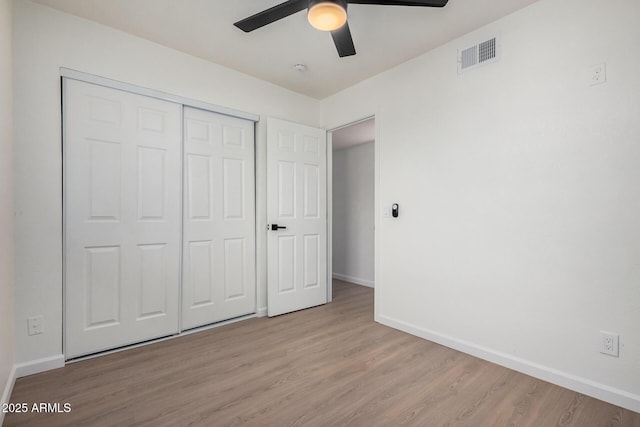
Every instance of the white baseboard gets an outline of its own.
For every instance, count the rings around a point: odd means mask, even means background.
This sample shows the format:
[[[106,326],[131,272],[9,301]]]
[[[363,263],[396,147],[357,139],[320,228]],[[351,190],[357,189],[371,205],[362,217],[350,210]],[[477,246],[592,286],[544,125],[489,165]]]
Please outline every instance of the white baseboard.
[[[267,315],[267,307],[260,307],[257,309],[256,316],[259,317],[266,317]]]
[[[16,375],[16,366],[14,365],[10,371],[9,376],[5,385],[3,393],[0,402],[0,406],[6,403],[10,403],[10,399],[17,376]],[[0,411],[0,426],[3,424],[5,413],[2,411]]]
[[[418,327],[414,325],[382,315],[375,319],[382,324],[482,359],[557,385],[636,412],[640,412],[640,395],[635,394],[552,368],[545,366],[469,342]]]
[[[370,280],[355,277],[341,274],[337,273],[332,273],[333,278],[352,283],[372,288],[374,288],[374,282]]]
[[[22,363],[16,365],[16,374],[17,378],[35,374],[54,369],[65,367],[65,358],[63,354],[58,355]]]

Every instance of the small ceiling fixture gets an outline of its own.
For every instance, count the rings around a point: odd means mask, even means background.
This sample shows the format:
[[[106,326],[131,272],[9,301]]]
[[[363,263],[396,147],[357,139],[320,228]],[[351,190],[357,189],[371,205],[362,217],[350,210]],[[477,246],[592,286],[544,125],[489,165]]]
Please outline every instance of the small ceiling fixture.
[[[306,65],[302,63],[299,63],[294,65],[294,69],[295,69],[300,72],[304,72],[307,71],[307,67]]]
[[[340,28],[345,24],[347,20],[346,1],[323,1],[321,0],[316,2],[310,2],[310,4],[307,17],[310,24],[315,28],[322,31],[334,31]]]

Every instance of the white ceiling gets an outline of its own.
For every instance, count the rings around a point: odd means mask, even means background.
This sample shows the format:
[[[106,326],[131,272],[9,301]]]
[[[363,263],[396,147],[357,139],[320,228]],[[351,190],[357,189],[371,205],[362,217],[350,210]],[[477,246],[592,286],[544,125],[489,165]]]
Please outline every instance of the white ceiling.
[[[302,11],[250,33],[245,33],[233,26],[232,23],[283,2],[278,0],[35,0],[33,1],[109,26],[259,78],[320,100],[356,83],[408,60],[532,3],[537,0],[452,0],[443,8],[360,5],[349,5],[349,24],[358,55],[339,59],[330,34],[313,29],[306,20],[306,12]],[[294,69],[296,63],[305,63],[309,70],[300,72]]]

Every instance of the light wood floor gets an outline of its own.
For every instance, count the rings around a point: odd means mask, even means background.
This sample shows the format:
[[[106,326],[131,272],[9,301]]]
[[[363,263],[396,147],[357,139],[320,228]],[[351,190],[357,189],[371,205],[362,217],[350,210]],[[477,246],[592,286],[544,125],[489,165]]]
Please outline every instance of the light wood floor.
[[[20,379],[16,383],[11,402],[71,403],[72,412],[65,414],[7,414],[5,421],[6,426],[218,426],[399,426],[640,426],[640,415],[383,326],[373,322],[373,290],[335,281],[334,303],[278,317],[254,319],[147,346],[68,365],[64,368]]]

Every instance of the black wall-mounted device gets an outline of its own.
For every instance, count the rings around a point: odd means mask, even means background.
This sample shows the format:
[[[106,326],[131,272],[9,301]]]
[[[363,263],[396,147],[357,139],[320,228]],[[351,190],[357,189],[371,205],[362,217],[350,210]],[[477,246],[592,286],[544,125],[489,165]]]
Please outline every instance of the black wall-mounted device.
[[[396,203],[395,202],[392,206],[392,217],[396,218],[398,217],[399,209],[399,205]]]

